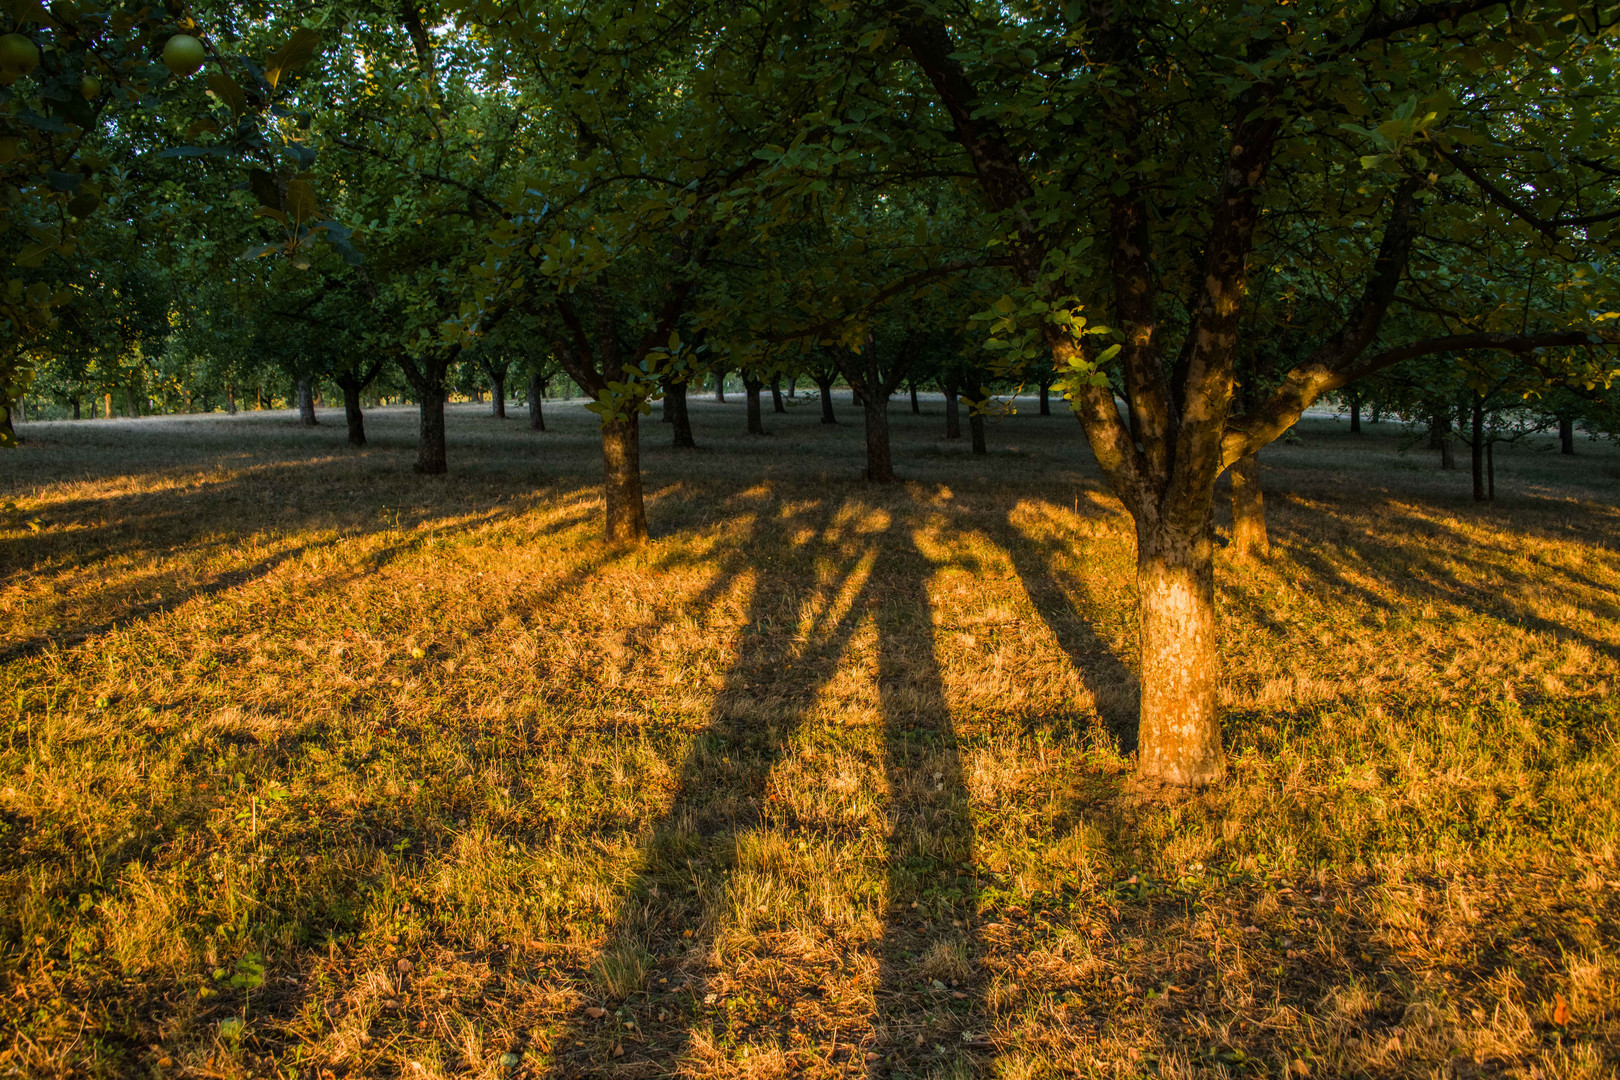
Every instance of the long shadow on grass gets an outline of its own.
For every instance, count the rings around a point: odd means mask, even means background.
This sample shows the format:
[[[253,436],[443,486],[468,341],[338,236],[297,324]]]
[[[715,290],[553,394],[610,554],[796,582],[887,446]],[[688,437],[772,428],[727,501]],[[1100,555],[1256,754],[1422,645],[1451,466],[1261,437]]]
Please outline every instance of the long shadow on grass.
[[[863,613],[864,577],[873,558],[871,537],[860,532],[859,507],[828,499],[784,519],[760,516],[720,560],[714,580],[724,584],[757,565],[767,530],[810,530],[815,538],[759,574],[750,592],[734,658],[715,700],[707,728],[693,740],[683,761],[672,803],[654,827],[640,869],[591,968],[591,978],[608,1004],[622,1003],[641,1019],[641,1028],[627,1035],[618,1018],[572,1019],[551,1038],[553,1075],[669,1074],[690,1047],[693,1026],[715,1029],[720,1039],[737,1038],[762,1025],[782,1029],[791,1024],[791,1002],[742,1015],[706,995],[717,933],[740,912],[730,889],[746,837],[766,822],[766,787],[820,689],[836,671]]]

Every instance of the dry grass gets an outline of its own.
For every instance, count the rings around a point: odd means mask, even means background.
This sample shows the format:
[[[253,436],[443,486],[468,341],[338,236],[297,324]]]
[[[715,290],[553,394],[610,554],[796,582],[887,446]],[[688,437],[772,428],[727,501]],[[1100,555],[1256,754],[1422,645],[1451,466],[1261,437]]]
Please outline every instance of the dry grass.
[[[747,440],[740,408],[693,403],[702,453],[676,455],[650,423],[646,453],[654,543],[629,554],[596,546],[595,446],[586,413],[554,407],[550,434],[455,410],[449,480],[411,476],[409,411],[373,414],[374,448],[349,453],[336,416],[312,433],[279,416],[33,425],[5,461],[11,491],[48,529],[0,536],[0,1076],[997,1076],[1613,1076],[1620,1057],[1617,530],[1615,451],[1586,443],[1575,460],[1529,449],[1498,453],[1500,503],[1482,508],[1390,426],[1355,441],[1327,420],[1265,456],[1276,556],[1264,566],[1220,566],[1232,779],[1222,790],[1171,802],[1134,788],[1122,742],[1133,706],[1131,532],[1099,485],[1072,419],[1019,416],[994,427],[989,459],[936,439],[939,417],[894,412],[902,485],[885,492],[860,484],[857,416],[824,431],[808,401]]]

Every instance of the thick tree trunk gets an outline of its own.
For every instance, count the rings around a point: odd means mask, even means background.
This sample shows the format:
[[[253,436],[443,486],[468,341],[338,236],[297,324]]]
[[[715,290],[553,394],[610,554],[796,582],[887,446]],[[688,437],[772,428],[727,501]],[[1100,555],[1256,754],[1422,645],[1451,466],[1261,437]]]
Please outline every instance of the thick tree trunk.
[[[786,410],[781,387],[781,377],[777,376],[772,379],[771,388],[773,400],[773,412],[777,414],[785,414]]]
[[[1193,534],[1146,537],[1139,532],[1138,591],[1139,595],[1141,696],[1138,747],[1141,776],[1174,785],[1204,785],[1219,782],[1225,774],[1218,706],[1219,661],[1217,647],[1210,530],[1207,523]]]
[[[364,420],[361,404],[360,386],[356,383],[345,382],[340,384],[343,392],[349,444],[356,447],[363,447],[367,443],[364,427]]]
[[[836,418],[833,411],[832,396],[832,388],[833,380],[829,378],[816,378],[820,395],[821,411],[821,423],[825,425],[836,424]]]
[[[491,389],[492,415],[497,418],[505,419],[507,415],[506,410],[506,373],[503,371],[498,374],[491,376]]]
[[[647,538],[648,532],[645,515],[639,457],[638,414],[632,412],[628,419],[603,425],[601,432],[605,477],[606,512],[605,517],[605,538],[613,544],[638,544]]]
[[[866,480],[876,483],[891,483],[894,479],[889,433],[888,408],[888,396],[878,393],[863,396],[863,404],[867,457]]]
[[[908,380],[908,386],[910,398],[911,410],[914,415],[921,415],[919,398],[915,380]]]
[[[426,392],[418,387],[420,427],[418,458],[413,468],[416,473],[427,475],[441,475],[447,472],[445,417],[445,391],[441,388]]]
[[[666,391],[666,401],[670,403],[672,430],[672,447],[695,450],[696,446],[692,431],[688,406],[688,397],[689,383],[682,381],[670,383]]]
[[[947,384],[945,388],[945,439],[957,439],[961,438],[960,408],[958,390],[954,384]]]
[[[1575,455],[1575,448],[1572,418],[1560,417],[1558,423],[1560,446],[1560,454],[1565,455]]]
[[[1483,502],[1486,498],[1484,470],[1484,420],[1483,397],[1477,393],[1472,401],[1470,439],[1471,473],[1474,502]]]
[[[750,376],[744,376],[744,382],[746,401],[746,432],[753,435],[766,435],[762,420],[761,399],[762,381]]]
[[[1257,454],[1251,454],[1242,458],[1231,467],[1232,530],[1230,551],[1238,559],[1262,558],[1270,554]]]
[[[725,403],[725,377],[726,373],[718,370],[715,374],[715,399],[716,403]]]
[[[318,424],[315,407],[313,389],[313,380],[308,377],[302,377],[297,380],[297,396],[300,419],[303,424],[313,426]]]
[[[528,401],[529,423],[532,430],[542,431],[546,430],[543,411],[544,391],[544,381],[538,372],[531,373],[528,385]]]
[[[137,390],[132,387],[127,389],[127,410],[129,418],[137,418],[141,415],[140,400]]]
[[[969,411],[969,422],[972,454],[983,455],[987,454],[987,447],[985,427],[985,417],[979,409],[975,408]]]

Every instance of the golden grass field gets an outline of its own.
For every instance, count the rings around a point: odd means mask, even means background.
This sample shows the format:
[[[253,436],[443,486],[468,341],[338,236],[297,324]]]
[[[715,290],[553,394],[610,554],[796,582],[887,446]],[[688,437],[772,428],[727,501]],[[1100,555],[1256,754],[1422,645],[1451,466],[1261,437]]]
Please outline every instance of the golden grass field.
[[[991,425],[988,458],[942,440],[938,403],[919,419],[895,401],[896,487],[863,485],[858,414],[827,430],[805,397],[761,439],[743,436],[743,406],[692,401],[699,453],[674,453],[656,420],[644,429],[652,543],[632,552],[599,547],[595,418],[553,403],[543,435],[468,404],[451,409],[451,477],[412,476],[413,410],[374,411],[370,450],[349,451],[337,412],[304,430],[285,413],[24,425],[25,446],[0,458],[5,494],[46,525],[0,533],[0,1077],[997,1077],[1122,1076],[1613,1077],[1620,1062],[1620,549],[1620,452],[1583,440],[1574,459],[1527,445],[1497,450],[1499,503],[1475,506],[1465,471],[1444,473],[1393,424],[1356,438],[1324,418],[1262,455],[1275,555],[1259,566],[1218,565],[1232,777],[1221,789],[1173,798],[1131,781],[1133,539],[1070,418],[1019,415]]]

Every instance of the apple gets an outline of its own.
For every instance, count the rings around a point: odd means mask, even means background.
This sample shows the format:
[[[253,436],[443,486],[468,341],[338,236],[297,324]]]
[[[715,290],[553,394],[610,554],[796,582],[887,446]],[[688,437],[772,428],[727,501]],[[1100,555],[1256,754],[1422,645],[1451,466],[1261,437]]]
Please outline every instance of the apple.
[[[94,100],[100,96],[102,87],[99,78],[91,74],[87,73],[82,76],[79,89],[82,96],[88,100]]]
[[[40,53],[38,47],[27,36],[17,33],[8,33],[0,37],[0,68],[8,73],[19,77],[27,74],[37,67],[40,61]]]
[[[178,34],[171,37],[165,45],[162,55],[163,61],[173,75],[183,77],[190,76],[201,68],[206,58],[206,51],[202,42],[195,37],[185,34]]]

